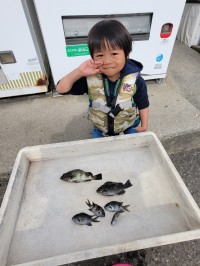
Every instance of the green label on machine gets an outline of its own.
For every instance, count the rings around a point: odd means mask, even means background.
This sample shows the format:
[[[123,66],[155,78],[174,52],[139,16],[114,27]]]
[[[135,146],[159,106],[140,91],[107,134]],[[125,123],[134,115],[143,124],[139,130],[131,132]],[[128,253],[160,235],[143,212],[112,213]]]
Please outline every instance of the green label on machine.
[[[86,44],[83,44],[79,45],[70,45],[66,46],[66,53],[68,57],[82,56],[86,55],[90,55],[89,48],[88,50],[88,45]]]

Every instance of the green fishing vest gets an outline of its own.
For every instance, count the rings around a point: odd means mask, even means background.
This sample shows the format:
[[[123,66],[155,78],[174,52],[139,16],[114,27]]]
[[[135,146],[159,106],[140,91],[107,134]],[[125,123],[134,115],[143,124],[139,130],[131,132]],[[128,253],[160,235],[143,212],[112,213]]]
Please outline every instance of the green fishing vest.
[[[117,81],[114,94],[114,100],[112,104],[108,104],[109,90],[108,80],[106,79],[100,74],[87,77],[88,90],[88,94],[90,103],[89,110],[89,117],[97,128],[101,130],[104,134],[108,135],[112,135],[119,134],[128,128],[132,126],[136,118],[137,112],[134,102],[133,97],[136,91],[136,87],[135,84],[138,73],[131,73],[126,76],[120,80]]]

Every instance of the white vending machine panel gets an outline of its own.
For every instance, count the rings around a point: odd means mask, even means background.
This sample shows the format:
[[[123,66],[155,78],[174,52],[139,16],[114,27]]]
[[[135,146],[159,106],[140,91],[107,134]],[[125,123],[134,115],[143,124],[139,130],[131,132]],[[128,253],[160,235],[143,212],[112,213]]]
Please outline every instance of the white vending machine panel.
[[[42,40],[42,36],[37,19],[34,3],[27,0],[1,0],[0,33],[0,98],[46,92],[48,91],[48,64],[45,58],[45,48]]]
[[[175,1],[171,0],[163,2],[158,0],[140,1],[125,0],[117,3],[113,0],[108,1],[102,0],[100,5],[99,1],[93,0],[91,6],[91,1],[87,0],[83,1],[80,0],[76,1],[76,5],[69,4],[69,2],[64,0],[57,1],[55,0],[50,1],[46,0],[34,0],[35,5],[50,63],[54,82],[57,83],[59,79],[75,68],[82,62],[90,57],[87,45],[87,34],[91,27],[97,22],[104,19],[117,19],[125,25],[131,34],[133,41],[133,49],[129,57],[139,61],[143,64],[142,76],[146,79],[165,78],[167,69],[174,44],[182,13],[185,5],[185,0],[181,0]]]

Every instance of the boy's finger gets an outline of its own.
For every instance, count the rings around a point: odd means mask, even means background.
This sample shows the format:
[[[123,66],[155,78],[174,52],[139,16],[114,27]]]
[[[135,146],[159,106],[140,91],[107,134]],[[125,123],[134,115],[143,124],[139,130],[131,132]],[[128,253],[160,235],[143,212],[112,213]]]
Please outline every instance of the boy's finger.
[[[96,66],[100,66],[104,64],[102,63],[104,62],[95,60],[94,62]]]

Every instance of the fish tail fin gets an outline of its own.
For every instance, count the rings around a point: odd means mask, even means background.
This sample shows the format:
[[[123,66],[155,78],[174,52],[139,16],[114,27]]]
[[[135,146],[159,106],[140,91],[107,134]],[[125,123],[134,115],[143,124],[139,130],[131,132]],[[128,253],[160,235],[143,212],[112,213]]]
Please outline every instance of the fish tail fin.
[[[90,208],[92,206],[88,198],[87,201],[85,202]]]
[[[102,178],[102,174],[101,173],[96,175],[95,176],[94,174],[93,179],[97,180],[101,180]]]
[[[123,210],[125,210],[129,212],[130,212],[128,208],[130,205],[124,205],[126,206],[122,206]]]
[[[131,182],[129,181],[131,180],[126,180],[128,181],[124,184],[124,188],[128,188],[132,186]]]
[[[98,216],[95,217],[91,219],[93,220],[91,221],[96,222],[101,222],[97,220],[98,218]]]

